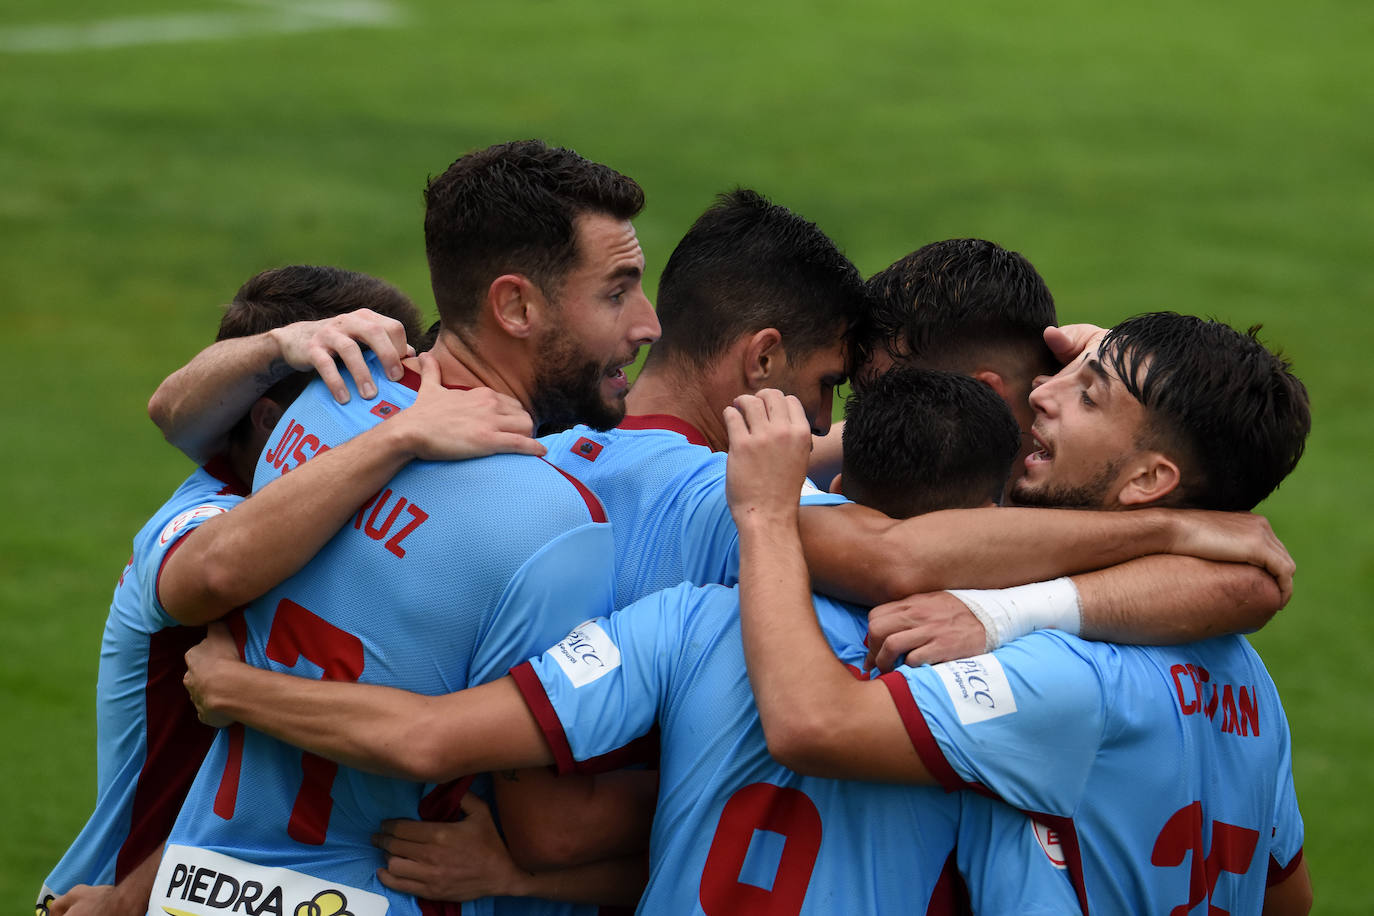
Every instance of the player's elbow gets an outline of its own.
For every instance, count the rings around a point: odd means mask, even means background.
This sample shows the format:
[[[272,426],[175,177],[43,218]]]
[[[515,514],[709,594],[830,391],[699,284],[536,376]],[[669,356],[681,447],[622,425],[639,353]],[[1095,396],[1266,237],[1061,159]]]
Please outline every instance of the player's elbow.
[[[455,748],[460,747],[432,717],[422,712],[409,717],[410,722],[402,738],[393,743],[389,768],[396,775],[413,782],[430,783],[444,783],[468,774],[469,770],[462,765],[463,761],[455,759]],[[435,705],[427,702],[425,708]]]
[[[843,736],[843,724],[822,707],[799,705],[785,715],[764,719],[764,733],[769,752],[776,762],[800,774],[821,777],[833,777],[844,769],[837,764],[853,751],[853,745],[846,747]]]
[[[1243,632],[1257,631],[1267,624],[1282,607],[1283,602],[1279,586],[1272,576],[1260,568],[1246,564],[1232,564],[1229,580],[1225,585],[1230,604],[1236,616],[1232,630]]]

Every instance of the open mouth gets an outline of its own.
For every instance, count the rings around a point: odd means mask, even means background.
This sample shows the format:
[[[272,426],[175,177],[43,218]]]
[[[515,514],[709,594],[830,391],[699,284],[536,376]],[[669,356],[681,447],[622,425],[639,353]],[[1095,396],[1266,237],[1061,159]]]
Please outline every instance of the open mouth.
[[[1036,448],[1029,453],[1025,459],[1025,463],[1028,468],[1034,465],[1047,463],[1053,460],[1053,449],[1045,443],[1043,439],[1036,433],[1032,431],[1032,438]]]

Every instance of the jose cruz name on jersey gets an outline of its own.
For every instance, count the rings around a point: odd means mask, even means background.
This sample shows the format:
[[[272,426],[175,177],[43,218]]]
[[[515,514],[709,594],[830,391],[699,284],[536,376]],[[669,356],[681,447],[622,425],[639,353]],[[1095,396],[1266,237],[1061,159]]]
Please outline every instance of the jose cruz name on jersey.
[[[264,453],[263,461],[285,474],[310,458],[329,450],[330,446],[322,444],[318,437],[307,432],[304,426],[294,419],[290,419],[282,436],[274,446]]]
[[[386,549],[399,558],[405,558],[406,552],[401,543],[429,518],[429,514],[419,507],[398,494],[394,494],[390,488],[384,488],[362,505],[354,519],[353,528],[361,531],[374,540],[383,541]],[[394,495],[395,503],[391,502]]]

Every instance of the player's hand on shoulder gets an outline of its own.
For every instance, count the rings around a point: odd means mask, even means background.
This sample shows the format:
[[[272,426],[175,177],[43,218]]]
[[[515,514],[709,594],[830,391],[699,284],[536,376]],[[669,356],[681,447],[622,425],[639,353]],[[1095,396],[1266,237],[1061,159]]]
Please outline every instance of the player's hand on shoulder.
[[[365,400],[374,397],[377,392],[363,356],[363,348],[371,349],[378,357],[388,377],[397,381],[403,374],[401,360],[414,352],[407,343],[405,328],[399,321],[366,308],[325,319],[297,322],[268,332],[280,348],[282,360],[297,371],[317,371],[340,404],[350,399],[335,360],[341,361]]]
[[[431,900],[462,902],[488,896],[520,896],[527,874],[516,866],[498,832],[487,804],[470,792],[459,801],[465,819],[454,822],[437,822],[389,819],[373,837],[373,843],[387,854],[386,867],[376,873],[383,884],[395,890]]]
[[[865,662],[865,670],[877,669],[886,672],[903,663],[914,666],[941,662],[981,654],[986,651],[987,637],[984,626],[962,601],[947,592],[940,591],[911,596],[874,607],[869,615],[868,653]]]
[[[741,395],[723,413],[729,440],[729,455],[727,465],[727,497],[738,524],[746,517],[781,512],[795,514],[812,447],[810,424],[798,399],[773,389],[763,389],[756,395]]]
[[[204,639],[185,653],[187,671],[183,679],[184,686],[197,708],[198,716],[202,722],[215,727],[223,727],[232,723],[233,719],[218,712],[216,708],[217,696],[215,690],[225,666],[242,664],[237,646],[227,626],[217,622],[209,625]]]
[[[421,379],[418,396],[414,404],[387,422],[404,428],[411,439],[411,448],[417,458],[428,460],[458,460],[502,453],[513,453],[542,456],[547,449],[533,437],[533,420],[517,399],[486,387],[463,390],[445,388],[440,381],[441,373],[437,360],[426,352],[418,357]]]

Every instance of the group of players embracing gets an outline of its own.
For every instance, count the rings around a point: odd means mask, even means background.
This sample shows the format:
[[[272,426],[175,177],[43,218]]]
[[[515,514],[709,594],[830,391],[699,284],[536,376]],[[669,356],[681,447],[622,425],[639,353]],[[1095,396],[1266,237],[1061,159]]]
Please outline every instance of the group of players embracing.
[[[1241,633],[1261,627],[1289,598],[1294,564],[1255,507],[1297,464],[1311,423],[1305,387],[1253,334],[1174,312],[1138,315],[1109,330],[1059,324],[1047,285],[1024,257],[983,239],[928,244],[867,280],[814,224],[749,189],[722,194],[688,231],[661,271],[656,312],[641,287],[646,263],[632,224],[645,202],[634,180],[567,150],[523,140],[465,154],[426,187],[425,240],[439,322],[426,333],[410,299],[378,279],[334,268],[291,266],[253,276],[227,307],[216,343],[166,380],[149,403],[154,421],[199,467],[138,534],[107,619],[98,684],[99,797],[91,819],[42,887],[37,913],[346,916],[594,912],[633,906],[650,915],[1157,912],[1306,913],[1312,903],[1285,718],[1273,682]],[[849,379],[846,421],[831,428],[834,388]],[[632,388],[624,371],[650,346]]]

